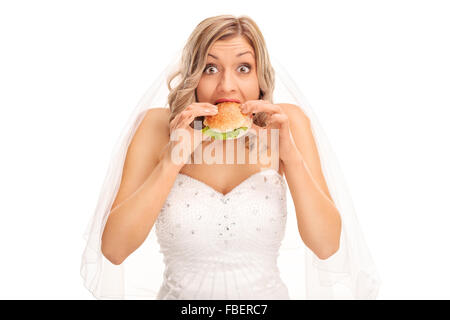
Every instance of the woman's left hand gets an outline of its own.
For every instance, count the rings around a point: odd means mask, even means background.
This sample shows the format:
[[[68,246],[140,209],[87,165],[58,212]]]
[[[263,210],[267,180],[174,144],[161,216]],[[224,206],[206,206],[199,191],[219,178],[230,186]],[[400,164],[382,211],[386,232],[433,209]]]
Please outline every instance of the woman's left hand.
[[[241,111],[245,114],[250,114],[251,117],[258,112],[264,112],[267,114],[266,127],[262,127],[267,130],[278,129],[279,131],[279,150],[278,150],[280,159],[284,162],[288,161],[300,155],[301,157],[301,154],[296,145],[291,133],[289,125],[289,120],[287,115],[283,110],[280,105],[270,103],[269,101],[261,100],[250,100],[241,105]]]

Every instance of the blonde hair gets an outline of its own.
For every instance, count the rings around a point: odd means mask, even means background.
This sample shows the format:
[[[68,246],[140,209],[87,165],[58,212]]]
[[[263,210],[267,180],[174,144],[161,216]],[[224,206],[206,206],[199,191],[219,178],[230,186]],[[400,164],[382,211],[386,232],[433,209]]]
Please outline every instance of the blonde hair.
[[[167,78],[167,85],[169,89],[168,102],[170,109],[170,121],[185,108],[196,101],[196,96],[195,91],[202,75],[206,64],[206,57],[210,48],[216,40],[222,40],[236,36],[241,36],[245,37],[255,51],[256,69],[260,90],[260,95],[259,99],[267,100],[273,103],[272,99],[274,87],[275,74],[270,61],[264,38],[259,28],[253,20],[247,16],[235,17],[231,15],[220,15],[205,19],[199,23],[189,37],[185,46],[183,49],[180,67]],[[254,121],[256,125],[264,126],[267,115],[263,112],[254,115]],[[170,84],[177,76],[181,76],[181,81],[173,89]]]

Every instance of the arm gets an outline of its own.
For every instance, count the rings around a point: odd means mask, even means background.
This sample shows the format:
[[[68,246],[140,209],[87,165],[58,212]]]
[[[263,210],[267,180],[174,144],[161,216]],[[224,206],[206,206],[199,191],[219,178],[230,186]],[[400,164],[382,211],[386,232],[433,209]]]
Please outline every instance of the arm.
[[[164,145],[168,140],[168,127],[167,123],[168,119],[167,114],[159,109],[149,111],[136,132],[129,146],[124,166],[120,188],[112,207],[102,235],[102,253],[108,260],[117,265],[121,263],[144,242],[152,228],[181,168],[170,161],[169,150]]]
[[[295,106],[284,105],[283,109],[289,117],[290,128],[296,147],[289,160],[282,163],[283,168],[292,196],[296,211],[298,228],[300,235],[304,242],[319,258],[324,259],[329,257],[337,251],[339,247],[341,228],[341,220],[339,212],[334,203],[327,187],[326,181],[322,173],[321,168],[320,159],[311,130],[309,119],[303,113],[299,107]]]

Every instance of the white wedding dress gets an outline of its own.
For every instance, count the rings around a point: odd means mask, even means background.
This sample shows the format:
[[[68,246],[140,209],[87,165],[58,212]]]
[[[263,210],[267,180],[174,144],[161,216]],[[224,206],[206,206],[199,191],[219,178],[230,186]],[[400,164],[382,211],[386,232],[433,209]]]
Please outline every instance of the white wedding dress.
[[[283,177],[274,169],[265,169],[250,176],[228,193],[224,195],[201,181],[187,175],[179,173],[155,223],[157,240],[164,258],[165,268],[163,283],[158,294],[157,300],[180,299],[289,299],[288,289],[281,279],[277,263],[280,245],[284,237],[287,213],[286,202],[286,185]]]
[[[256,173],[245,180],[228,194],[224,195],[202,182],[186,175],[179,174],[154,226],[143,244],[120,265],[111,264],[101,253],[102,234],[120,185],[125,159],[130,142],[148,109],[164,106],[168,108],[167,99],[169,92],[165,82],[173,70],[178,69],[181,58],[181,49],[143,96],[130,116],[114,149],[94,213],[85,231],[86,246],[82,256],[80,272],[85,286],[97,299],[331,299],[375,299],[380,285],[380,278],[366,243],[340,166],[326,135],[309,103],[281,64],[272,56],[271,60],[275,70],[275,87],[272,101],[294,104],[310,118],[311,128],[320,158],[322,171],[331,195],[342,218],[342,228],[339,251],[326,260],[319,259],[302,241],[298,231],[295,210],[287,216],[287,206],[292,209],[294,204],[291,193],[286,191],[285,179],[272,169]]]

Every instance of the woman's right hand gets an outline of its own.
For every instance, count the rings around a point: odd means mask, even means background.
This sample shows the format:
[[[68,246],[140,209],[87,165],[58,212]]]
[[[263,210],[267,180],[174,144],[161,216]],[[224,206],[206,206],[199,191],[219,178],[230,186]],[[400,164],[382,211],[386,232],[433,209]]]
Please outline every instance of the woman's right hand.
[[[186,164],[190,158],[192,154],[201,143],[208,138],[200,130],[201,139],[194,140],[194,133],[197,129],[193,129],[194,125],[194,119],[198,117],[215,115],[218,111],[218,107],[214,104],[198,102],[200,103],[193,103],[187,106],[183,111],[176,115],[170,123],[170,131],[171,139],[168,144],[169,157],[176,157],[170,160],[180,166],[180,168]],[[175,130],[179,130],[177,136],[172,137]],[[182,163],[179,163],[181,154],[183,156]],[[172,151],[176,146],[176,149],[172,155]]]

